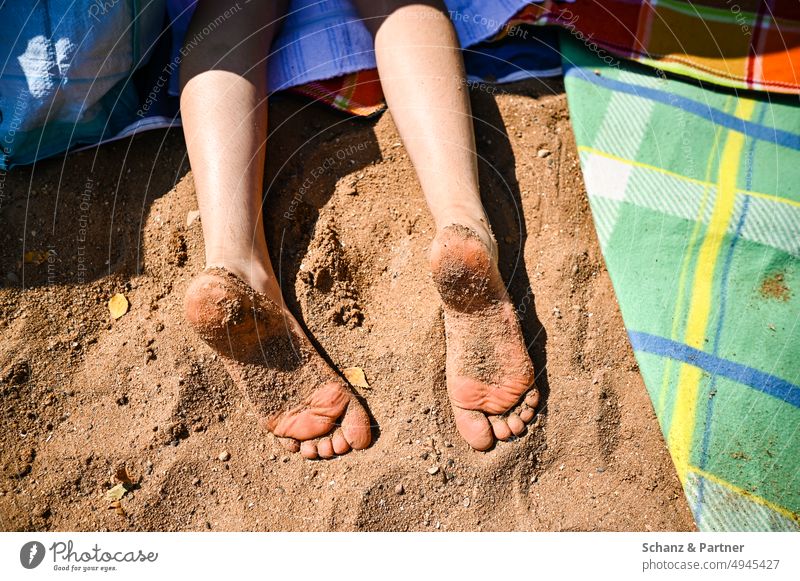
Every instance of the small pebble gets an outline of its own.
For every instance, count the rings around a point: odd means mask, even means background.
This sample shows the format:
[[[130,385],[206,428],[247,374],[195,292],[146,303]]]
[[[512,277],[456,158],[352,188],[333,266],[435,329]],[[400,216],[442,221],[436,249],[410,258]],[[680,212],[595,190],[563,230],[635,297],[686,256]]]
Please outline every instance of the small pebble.
[[[433,466],[429,468],[428,467],[427,471],[430,475],[434,475],[438,473],[439,471],[439,466]]]
[[[467,508],[469,507],[471,502],[469,497],[465,497],[463,501],[463,505],[466,509]]]
[[[200,218],[200,214],[199,210],[192,210],[187,213],[186,220],[186,226],[187,228],[191,227],[194,222]]]
[[[402,483],[400,483],[395,486],[394,490],[395,494],[399,495],[403,495],[405,491]]]
[[[198,486],[200,483],[200,479],[196,477],[192,480],[192,484],[195,486]]]
[[[550,155],[551,153],[549,150],[545,149],[539,149],[537,153],[537,157],[540,158],[544,158]]]
[[[229,452],[227,451],[223,451],[223,452],[219,454],[218,459],[221,461],[225,462],[229,460],[231,456]]]
[[[269,457],[269,460],[274,461],[278,458],[277,457],[275,454],[271,454]]]

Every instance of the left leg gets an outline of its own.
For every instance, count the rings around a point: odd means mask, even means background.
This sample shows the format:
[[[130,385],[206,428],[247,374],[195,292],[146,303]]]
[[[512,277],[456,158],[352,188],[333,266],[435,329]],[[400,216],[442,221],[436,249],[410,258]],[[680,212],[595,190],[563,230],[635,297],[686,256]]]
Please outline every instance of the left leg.
[[[521,434],[534,415],[539,396],[533,386],[533,369],[514,310],[497,267],[497,248],[480,198],[476,152],[470,105],[458,39],[442,3],[437,0],[354,0],[366,25],[374,35],[378,69],[387,103],[419,178],[427,202],[435,220],[437,231],[431,250],[431,268],[444,305],[447,346],[447,386],[459,432],[473,448],[485,451],[497,440]]]

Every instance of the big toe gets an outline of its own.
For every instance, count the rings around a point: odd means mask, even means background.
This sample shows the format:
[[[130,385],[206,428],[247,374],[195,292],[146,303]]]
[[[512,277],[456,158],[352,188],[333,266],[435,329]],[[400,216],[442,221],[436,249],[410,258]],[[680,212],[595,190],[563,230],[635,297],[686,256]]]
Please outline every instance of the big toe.
[[[455,421],[460,434],[471,447],[477,450],[482,451],[488,450],[494,444],[494,437],[491,426],[488,419],[483,413],[473,410],[467,410],[453,406]]]
[[[355,397],[352,397],[341,423],[341,432],[347,442],[352,449],[359,450],[367,448],[372,442],[371,424],[369,416],[365,409]]]

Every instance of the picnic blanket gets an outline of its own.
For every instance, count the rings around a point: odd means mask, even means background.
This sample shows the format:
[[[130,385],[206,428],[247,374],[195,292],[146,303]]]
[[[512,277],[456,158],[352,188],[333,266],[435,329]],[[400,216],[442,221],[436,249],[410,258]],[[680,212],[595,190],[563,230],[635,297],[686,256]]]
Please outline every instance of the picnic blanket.
[[[558,24],[602,57],[609,53],[705,81],[736,88],[765,90],[782,93],[799,93],[800,87],[800,2],[792,0],[578,0],[572,5],[561,1],[548,0],[541,4],[532,4],[525,9],[525,19],[542,24]]]
[[[671,78],[634,63],[605,60],[565,33],[562,38],[566,90],[581,163],[596,230],[635,354],[669,449],[699,529],[709,531],[800,530],[800,107],[795,100],[762,94],[706,89],[693,82]]]

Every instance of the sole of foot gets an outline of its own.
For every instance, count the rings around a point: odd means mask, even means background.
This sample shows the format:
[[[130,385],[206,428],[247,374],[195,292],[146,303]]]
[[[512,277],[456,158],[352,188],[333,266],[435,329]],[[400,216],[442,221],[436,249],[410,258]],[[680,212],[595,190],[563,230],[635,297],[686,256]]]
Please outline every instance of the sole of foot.
[[[447,350],[446,372],[447,388],[453,409],[456,425],[461,435],[472,448],[482,451],[490,449],[497,440],[506,440],[523,435],[534,418],[540,395],[534,386],[534,371],[515,312],[490,251],[475,231],[463,225],[455,224],[443,228],[434,239],[430,257],[434,281],[443,301]]]
[[[369,447],[372,440],[369,416],[351,389],[320,356],[289,311],[267,295],[257,292],[241,279],[224,268],[209,268],[194,279],[187,290],[184,305],[186,319],[202,339],[221,356],[228,372],[256,408],[262,426],[275,435],[287,450],[300,453],[307,459],[328,458]]]

